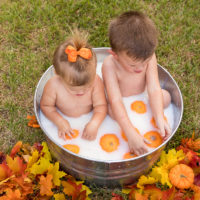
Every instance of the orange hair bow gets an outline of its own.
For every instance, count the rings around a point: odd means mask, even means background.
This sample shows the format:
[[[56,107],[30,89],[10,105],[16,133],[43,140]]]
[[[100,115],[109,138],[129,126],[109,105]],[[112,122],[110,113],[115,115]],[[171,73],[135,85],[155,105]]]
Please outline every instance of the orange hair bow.
[[[78,55],[85,59],[90,59],[92,57],[92,53],[90,49],[86,48],[81,48],[78,52],[73,46],[69,45],[65,50],[65,52],[68,56],[68,61],[71,62],[76,62],[77,58]]]

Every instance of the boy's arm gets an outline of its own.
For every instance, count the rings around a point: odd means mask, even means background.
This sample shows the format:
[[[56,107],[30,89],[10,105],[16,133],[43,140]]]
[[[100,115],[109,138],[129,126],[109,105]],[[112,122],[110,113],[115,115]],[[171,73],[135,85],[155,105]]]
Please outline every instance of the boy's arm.
[[[147,149],[144,142],[142,137],[138,136],[138,135],[129,118],[123,103],[121,94],[120,90],[116,73],[112,62],[109,62],[108,58],[106,58],[102,67],[102,72],[103,78],[105,85],[109,102],[110,106],[111,106],[112,112],[116,120],[122,129],[125,133],[128,139],[129,147],[131,152],[133,152],[138,155],[142,154],[148,151],[147,150]]]
[[[55,124],[58,128],[58,135],[65,140],[65,134],[68,134],[70,138],[72,133],[73,135],[73,131],[72,131],[68,121],[66,120],[57,112],[55,103],[56,101],[56,91],[54,82],[50,79],[45,86],[43,92],[40,103],[40,107],[45,116]]]
[[[107,111],[107,104],[105,95],[104,86],[102,81],[97,75],[94,85],[95,83],[92,94],[93,110],[93,115],[91,119],[87,125],[86,126],[83,132],[83,136],[82,137],[89,140],[92,140],[96,138],[97,131],[105,117],[106,117]]]
[[[162,92],[159,81],[158,73],[157,62],[156,58],[155,53],[154,53],[151,59],[148,64],[146,75],[147,90],[148,92],[149,100],[152,111],[152,113],[155,119],[157,125],[160,130],[161,136],[164,137],[165,137],[165,125],[164,116],[163,101],[163,97]],[[167,131],[169,131],[168,129]]]

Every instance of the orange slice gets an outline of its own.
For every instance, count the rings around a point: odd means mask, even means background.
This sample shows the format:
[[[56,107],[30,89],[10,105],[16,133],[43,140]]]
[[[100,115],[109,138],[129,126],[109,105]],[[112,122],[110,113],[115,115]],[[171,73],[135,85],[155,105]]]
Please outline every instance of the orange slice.
[[[100,144],[102,149],[107,152],[112,152],[116,150],[117,150],[117,149],[119,145],[119,141],[118,137],[114,134],[106,134],[102,136],[100,140]]]
[[[131,104],[131,109],[136,112],[140,114],[143,114],[147,112],[147,110],[146,106],[143,101],[136,101]]]
[[[121,135],[124,140],[127,141],[128,141],[128,140],[124,132],[122,131],[121,130]],[[138,134],[140,134],[139,130],[136,128],[135,129]]]
[[[145,132],[144,138],[145,138],[150,142],[152,143],[148,144],[146,144],[150,147],[151,147],[155,148],[162,144],[163,139],[162,138],[158,132],[154,131],[150,131],[146,133]]]
[[[153,127],[158,128],[155,121],[154,117],[152,117],[151,121],[150,119],[150,123],[151,123]],[[168,122],[167,118],[165,117],[167,116],[164,116],[164,120],[167,122]]]
[[[77,137],[78,137],[79,133],[79,130],[75,129],[73,129],[73,134],[74,132],[73,136],[72,134],[70,138],[66,133],[65,135],[66,139],[70,139],[68,140],[73,139]]]
[[[129,152],[127,153],[125,153],[123,157],[123,159],[128,159],[133,158],[138,156],[135,154],[133,154]]]
[[[63,147],[76,154],[78,154],[80,150],[79,146],[77,145],[69,144],[65,144],[67,145],[63,145]]]

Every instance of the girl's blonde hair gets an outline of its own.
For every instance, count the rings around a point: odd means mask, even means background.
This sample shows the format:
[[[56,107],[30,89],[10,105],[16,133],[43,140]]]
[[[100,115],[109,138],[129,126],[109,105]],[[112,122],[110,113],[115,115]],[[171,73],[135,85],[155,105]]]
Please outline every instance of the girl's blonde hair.
[[[53,63],[56,73],[61,76],[68,85],[73,86],[81,86],[86,85],[90,83],[94,80],[96,73],[96,65],[97,63],[96,56],[91,47],[88,43],[87,41],[88,37],[88,34],[84,32],[81,32],[77,29],[73,30],[75,31],[71,31],[71,36],[69,36],[67,40],[58,46],[55,52],[54,51]],[[88,60],[81,57],[82,56],[77,56],[77,58],[76,62],[71,62],[68,60],[68,56],[65,52],[65,48],[66,49],[68,45],[70,45],[76,49],[78,51],[82,48],[86,48],[90,49],[92,53],[92,57]]]

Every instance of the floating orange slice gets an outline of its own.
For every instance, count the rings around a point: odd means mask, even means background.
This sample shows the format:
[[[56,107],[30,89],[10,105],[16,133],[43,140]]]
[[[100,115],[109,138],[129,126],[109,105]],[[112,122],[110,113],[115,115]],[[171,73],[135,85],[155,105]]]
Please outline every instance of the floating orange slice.
[[[129,152],[127,153],[125,153],[123,157],[123,159],[128,159],[133,158],[138,156],[135,154],[133,154]]]
[[[152,143],[146,145],[150,146],[148,147],[152,147],[155,148],[162,144],[162,140],[163,142],[162,138],[158,132],[154,131],[150,131],[146,133],[145,132],[144,138],[145,138],[150,142]]]
[[[151,120],[150,121],[150,123],[154,126],[152,127],[158,128],[155,121],[154,117],[153,116]],[[167,122],[168,122],[167,118],[165,117],[167,116],[164,116],[164,120]]]
[[[140,114],[142,114],[146,113],[147,109],[146,106],[143,101],[136,101],[131,104],[131,109],[136,112]]]
[[[107,152],[111,152],[115,151],[118,147],[119,145],[119,141],[118,137],[114,134],[106,134],[102,136],[100,140],[100,144],[102,149]]]
[[[124,132],[122,131],[121,130],[121,135],[124,140],[127,141],[128,141],[128,140]],[[136,128],[135,129],[138,134],[140,134],[139,130]]]
[[[73,139],[77,137],[78,137],[79,133],[79,130],[73,129],[73,134],[74,132],[73,136],[72,134],[70,138],[67,134],[65,135],[66,139],[70,139],[68,140]]]
[[[78,154],[80,150],[79,146],[77,145],[69,144],[65,144],[67,145],[63,145],[63,147],[76,154]]]

